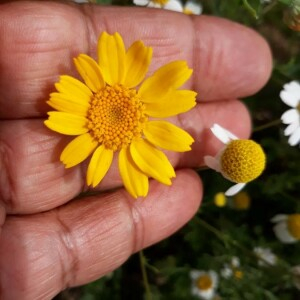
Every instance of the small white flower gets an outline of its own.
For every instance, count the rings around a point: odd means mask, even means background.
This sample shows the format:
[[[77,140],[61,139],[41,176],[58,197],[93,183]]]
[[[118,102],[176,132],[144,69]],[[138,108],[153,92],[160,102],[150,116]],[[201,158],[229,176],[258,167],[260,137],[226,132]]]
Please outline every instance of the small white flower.
[[[288,83],[283,86],[283,90],[280,93],[280,97],[284,103],[293,108],[286,111],[281,117],[282,122],[288,125],[283,133],[287,136],[289,136],[288,142],[292,147],[300,143],[300,85],[298,81],[293,81]]]
[[[209,271],[192,270],[190,273],[190,276],[192,280],[192,284],[191,291],[192,295],[197,296],[201,299],[208,300],[210,300],[214,298],[216,294],[216,290],[218,285],[218,276],[216,272],[211,270]]]
[[[284,214],[278,214],[280,215],[275,215],[270,221],[276,224],[273,228],[273,230],[277,238],[283,243],[296,243],[300,238],[300,214],[292,214],[288,215]]]
[[[183,12],[183,7],[181,2],[177,0],[133,0],[134,5],[150,7],[155,8],[160,8],[173,11],[182,12]]]
[[[241,279],[243,275],[242,271],[240,269],[240,260],[238,257],[234,256],[231,259],[231,261],[228,265],[227,263],[225,264],[224,265],[220,272],[222,277],[226,278],[227,279],[233,276],[238,279]]]
[[[221,269],[220,273],[222,277],[227,279],[233,276],[233,269],[227,264],[226,263],[222,269]]]
[[[274,266],[277,262],[277,256],[272,252],[270,248],[256,247],[253,250],[253,251],[258,258],[258,265],[263,266]]]
[[[204,161],[207,166],[222,174],[227,179],[237,184],[228,189],[225,193],[226,196],[232,196],[238,193],[246,184],[259,176],[265,168],[265,162],[266,160],[264,152],[260,145],[251,140],[246,140],[238,139],[234,134],[217,124],[214,124],[210,131],[224,144],[224,147],[219,151],[215,157],[209,156],[204,156]]]
[[[202,5],[198,2],[190,0],[188,0],[185,4],[183,8],[183,12],[188,15],[199,15],[201,14],[203,9]]]

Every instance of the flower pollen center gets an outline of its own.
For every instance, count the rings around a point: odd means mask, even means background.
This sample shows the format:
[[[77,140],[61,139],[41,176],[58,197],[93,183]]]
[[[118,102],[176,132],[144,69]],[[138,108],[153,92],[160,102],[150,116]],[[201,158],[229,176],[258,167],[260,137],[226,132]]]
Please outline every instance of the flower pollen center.
[[[152,2],[161,6],[162,6],[166,5],[169,1],[170,0],[152,0]]]
[[[213,284],[211,277],[208,275],[204,275],[200,276],[197,280],[197,284],[196,282],[198,288],[203,291],[208,290],[212,288]]]
[[[107,85],[92,96],[87,116],[88,121],[87,125],[90,133],[94,139],[105,146],[105,148],[115,151],[119,150],[123,147],[127,147],[131,143],[133,139],[141,136],[144,126],[148,119],[144,112],[145,108],[137,94],[136,90],[130,89],[120,85],[111,86]]]
[[[265,167],[266,159],[265,153],[260,145],[255,142],[251,140],[232,140],[226,147],[221,156],[221,169],[223,176],[232,181],[238,183],[246,183],[251,181],[258,177],[263,171]]]
[[[300,239],[300,214],[292,214],[290,215],[289,216],[287,222],[288,229],[290,233],[294,238],[299,239]]]

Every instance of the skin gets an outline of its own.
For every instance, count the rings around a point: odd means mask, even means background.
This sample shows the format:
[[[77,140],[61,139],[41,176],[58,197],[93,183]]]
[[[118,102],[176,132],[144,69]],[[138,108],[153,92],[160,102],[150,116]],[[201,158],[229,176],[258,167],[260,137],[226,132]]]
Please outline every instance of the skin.
[[[0,4],[0,223],[1,227],[0,248],[0,299],[50,299],[65,288],[85,284],[115,269],[127,260],[130,255],[171,235],[191,219],[199,207],[203,192],[200,177],[191,169],[203,165],[203,155],[213,155],[223,146],[208,130],[213,123],[218,123],[241,138],[249,137],[251,128],[250,117],[244,105],[235,99],[256,93],[268,80],[271,70],[271,55],[267,43],[254,31],[229,21],[213,17],[201,16],[190,17],[177,13],[155,9],[103,7],[54,2],[20,2]],[[192,134],[195,139],[192,151],[182,154],[166,153],[177,170],[177,176],[169,188],[151,179],[149,196],[145,199],[133,200],[123,188],[115,162],[103,181],[96,189],[104,193],[72,200],[79,193],[88,189],[85,185],[86,163],[66,170],[59,160],[59,154],[71,138],[52,132],[43,125],[47,110],[51,110],[45,103],[60,73],[78,77],[71,59],[81,53],[87,53],[96,59],[96,45],[99,34],[104,30],[113,33],[117,31],[123,36],[126,46],[139,39],[155,50],[149,74],[162,65],[174,60],[185,59],[194,71],[193,76],[184,87],[198,91],[198,105],[192,111],[171,119]]]

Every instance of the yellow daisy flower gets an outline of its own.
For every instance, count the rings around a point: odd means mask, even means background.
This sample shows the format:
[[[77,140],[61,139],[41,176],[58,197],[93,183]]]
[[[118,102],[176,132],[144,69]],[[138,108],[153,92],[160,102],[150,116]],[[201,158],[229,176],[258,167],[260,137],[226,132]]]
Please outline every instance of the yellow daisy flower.
[[[187,65],[185,61],[174,61],[158,69],[154,74],[143,81],[148,70],[152,56],[152,48],[145,46],[142,41],[135,41],[126,52],[123,40],[119,33],[111,35],[104,31],[98,41],[98,63],[88,55],[80,54],[74,61],[75,65],[84,82],[67,75],[60,76],[59,82],[55,84],[57,91],[50,95],[50,99],[47,103],[57,111],[49,111],[45,125],[52,130],[65,135],[77,136],[65,148],[61,154],[60,159],[67,169],[77,165],[92,155],[87,171],[87,184],[93,187],[97,186],[110,168],[114,154],[118,152],[118,161],[120,174],[126,189],[135,198],[148,195],[148,178],[151,177],[164,184],[171,185],[171,178],[176,176],[174,170],[166,155],[159,148],[180,152],[189,151],[194,140],[189,134],[180,128],[166,121],[149,119],[151,118],[164,118],[188,111],[195,106],[196,93],[189,90],[177,90],[191,77],[192,71]]]

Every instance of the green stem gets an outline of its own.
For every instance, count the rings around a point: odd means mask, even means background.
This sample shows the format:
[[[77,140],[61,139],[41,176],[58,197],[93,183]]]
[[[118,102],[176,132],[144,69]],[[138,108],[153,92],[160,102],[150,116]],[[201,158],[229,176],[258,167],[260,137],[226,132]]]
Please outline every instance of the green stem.
[[[247,0],[243,0],[243,3],[245,7],[254,18],[257,19],[259,18],[257,13],[255,9],[249,4]]]
[[[256,127],[251,131],[253,132],[257,132],[271,127],[281,124],[281,119],[277,119],[263,125]]]
[[[146,300],[152,300],[152,296],[149,283],[147,274],[145,264],[146,260],[144,256],[142,249],[140,252],[139,250],[139,256],[140,264],[143,280],[144,287],[146,292]]]
[[[233,239],[232,239],[228,236],[223,234],[223,232],[211,225],[202,219],[197,217],[196,219],[197,223],[198,223],[209,231],[213,233],[215,235],[221,240],[225,243],[230,244],[238,248],[242,251],[247,255],[257,260],[258,258],[253,251],[250,250],[242,245],[237,241]],[[265,264],[271,267],[273,266],[266,260],[261,257],[260,260],[264,261]],[[286,273],[289,271],[284,268],[283,267],[283,271]]]

